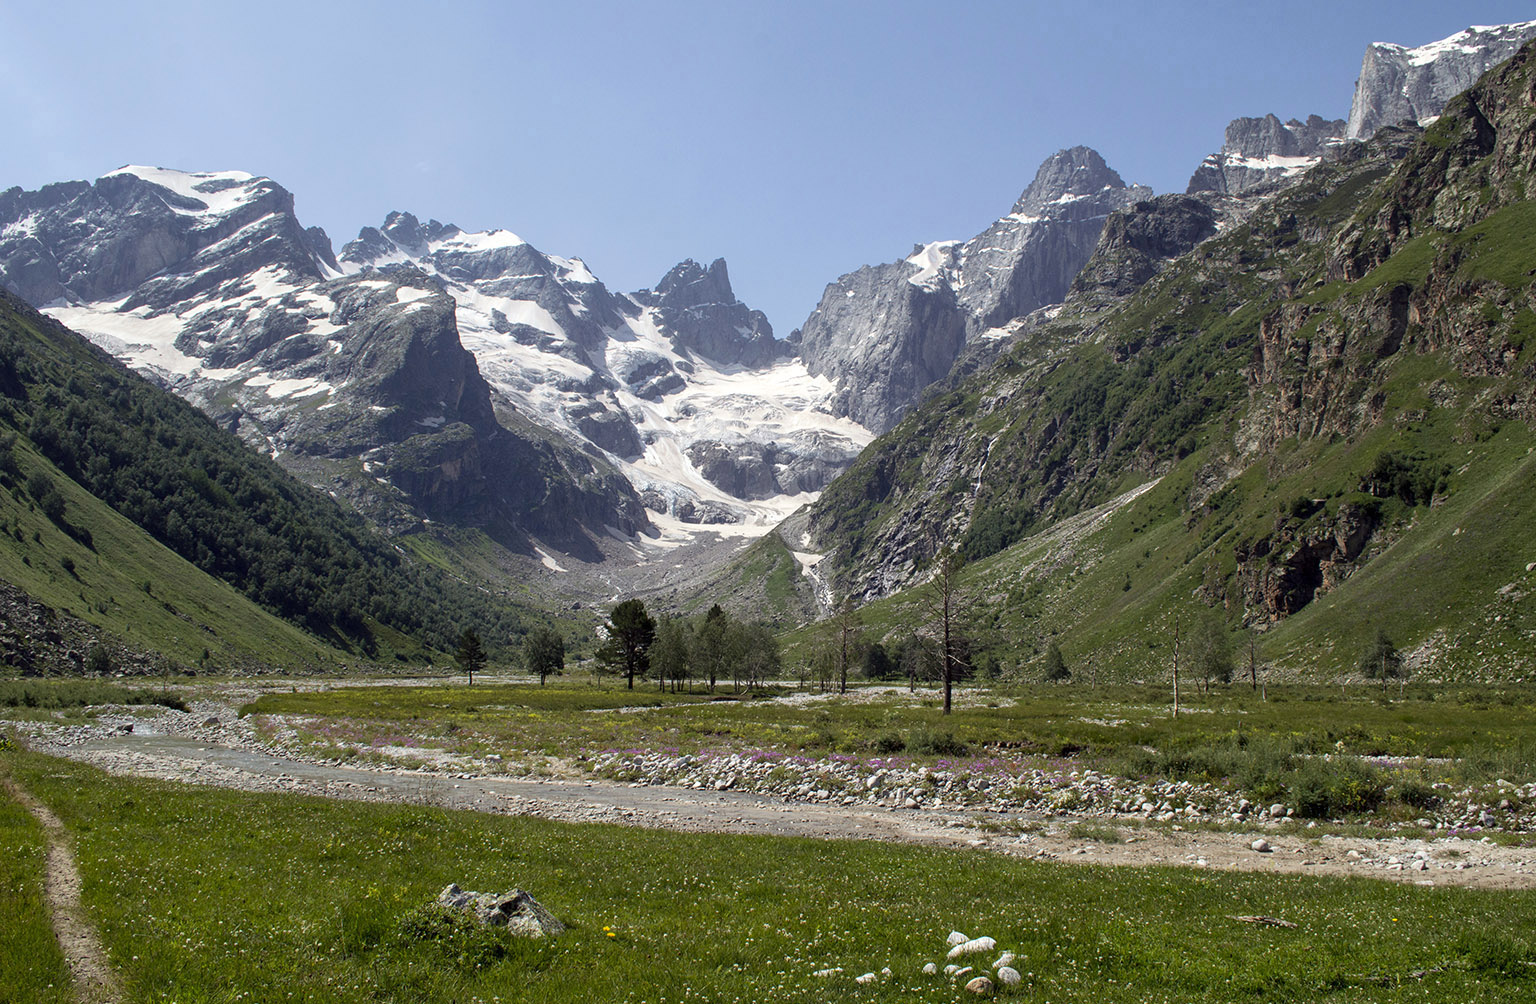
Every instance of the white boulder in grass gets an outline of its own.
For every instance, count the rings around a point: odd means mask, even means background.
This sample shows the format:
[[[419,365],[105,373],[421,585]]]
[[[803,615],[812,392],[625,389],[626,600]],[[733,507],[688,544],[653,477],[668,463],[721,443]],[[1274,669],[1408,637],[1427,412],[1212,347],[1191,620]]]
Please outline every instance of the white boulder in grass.
[[[827,968],[815,971],[813,975],[818,978],[829,978],[843,972],[841,966],[836,968]]]
[[[872,972],[868,972],[855,978],[855,982],[859,984],[871,984],[876,982],[878,978],[876,974]]]
[[[980,937],[956,944],[948,952],[947,957],[952,959],[967,955],[991,951],[996,948],[995,938],[987,937]]]
[[[951,930],[947,938],[947,944],[952,947],[964,943],[970,939],[964,934],[958,931]]]
[[[990,994],[993,990],[994,986],[991,980],[985,976],[978,976],[967,983],[965,989],[970,992],[979,996]]]
[[[997,979],[1000,984],[1010,987],[1018,986],[1022,981],[1022,976],[1017,970],[1007,965],[997,966],[996,973]]]
[[[943,970],[945,975],[953,976],[960,968],[957,964],[950,963],[946,965]]]
[[[1003,951],[990,967],[995,970],[1004,967],[1010,966],[1016,957],[1015,953],[1011,951]]]
[[[938,971],[936,964],[932,962],[923,965],[922,972],[927,975],[935,975]]]

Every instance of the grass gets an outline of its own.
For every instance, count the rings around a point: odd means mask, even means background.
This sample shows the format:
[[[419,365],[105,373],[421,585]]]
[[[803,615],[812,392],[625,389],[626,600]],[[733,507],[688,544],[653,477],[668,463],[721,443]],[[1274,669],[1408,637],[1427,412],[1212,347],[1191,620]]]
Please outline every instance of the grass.
[[[126,644],[165,655],[186,666],[204,663],[209,671],[280,665],[291,669],[336,667],[344,654],[263,610],[227,584],[199,570],[85,490],[23,444],[14,447],[25,471],[47,471],[65,501],[68,522],[89,531],[88,544],[64,531],[15,490],[0,493],[0,578],[26,591],[33,599],[119,636]]]
[[[187,706],[182,695],[161,690],[129,688],[94,680],[55,679],[0,680],[0,708],[64,709],[107,704],[132,705],[158,705],[185,711]]]
[[[0,1002],[7,1004],[26,1002],[62,1002],[71,1000],[69,972],[52,930],[43,892],[46,845],[41,826],[0,786],[0,974]],[[0,759],[13,755],[0,750]]]
[[[346,742],[360,748],[410,741],[472,755],[493,752],[574,756],[614,749],[664,750],[681,754],[770,751],[786,754],[904,759],[932,763],[960,758],[1057,758],[1131,777],[1152,776],[1226,783],[1256,801],[1296,803],[1318,818],[1357,815],[1387,806],[1412,819],[1430,796],[1420,789],[1435,781],[1463,784],[1536,780],[1536,690],[1522,686],[1406,687],[1385,699],[1377,687],[1355,688],[1346,697],[1336,688],[1277,685],[1261,696],[1242,684],[1186,695],[1185,714],[1173,719],[1161,687],[1045,685],[987,690],[963,688],[955,713],[944,717],[934,690],[802,703],[706,700],[705,696],[598,690],[565,684],[561,686],[354,688],[264,696],[245,709],[258,715],[313,715],[297,725],[318,751]],[[1402,768],[1376,768],[1360,757],[1397,758]],[[626,705],[647,705],[619,714],[599,710]]]
[[[1407,886],[1373,881],[1152,869],[1108,869],[1028,863],[984,853],[856,842],[687,834],[216,790],[106,776],[80,765],[14,752],[1,762],[75,832],[88,908],[127,987],[127,1000],[462,1001],[954,1001],[958,992],[947,980],[919,975],[923,962],[940,961],[948,930],[990,935],[1017,954],[1027,982],[1010,999],[1129,1002],[1528,1000],[1536,986],[1525,963],[1536,956],[1532,893]],[[543,943],[475,943],[418,923],[421,907],[451,880],[474,889],[527,888],[570,927],[565,936]],[[1292,931],[1237,924],[1229,915],[1276,915],[1301,925]],[[855,987],[850,977],[890,965],[896,977],[874,987]],[[845,970],[830,982],[811,975],[824,966]]]

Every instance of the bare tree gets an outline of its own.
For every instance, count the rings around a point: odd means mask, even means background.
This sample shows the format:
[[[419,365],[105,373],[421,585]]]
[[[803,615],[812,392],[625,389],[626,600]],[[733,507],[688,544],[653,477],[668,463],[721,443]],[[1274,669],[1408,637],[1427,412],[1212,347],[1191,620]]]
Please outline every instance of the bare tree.
[[[837,638],[838,646],[837,658],[839,673],[839,692],[846,694],[849,664],[858,643],[862,627],[860,614],[851,596],[846,596],[838,606],[831,620]]]
[[[939,555],[937,571],[926,588],[926,604],[930,617],[930,624],[941,646],[941,677],[943,685],[943,714],[950,714],[952,707],[952,685],[959,673],[957,667],[961,625],[965,606],[965,598],[959,582],[964,559],[952,549],[946,549]]]
[[[1178,610],[1175,617],[1173,644],[1172,682],[1172,716],[1176,718],[1179,712],[1179,654],[1180,622]]]

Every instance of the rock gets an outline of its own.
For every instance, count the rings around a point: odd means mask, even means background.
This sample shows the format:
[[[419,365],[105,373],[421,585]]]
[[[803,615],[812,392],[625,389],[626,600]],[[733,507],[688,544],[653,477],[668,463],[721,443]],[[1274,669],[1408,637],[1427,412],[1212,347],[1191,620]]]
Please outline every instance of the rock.
[[[812,375],[826,375],[837,387],[831,406],[877,433],[889,430],[921,397],[924,390],[949,374],[964,351],[986,331],[1065,298],[1073,280],[1091,254],[1109,214],[1152,196],[1149,188],[1127,185],[1096,151],[1077,146],[1048,157],[1010,212],[969,241],[942,241],[917,245],[907,258],[850,272],[827,286],[822,299],[801,329],[801,355]]]
[[[817,978],[830,978],[844,971],[840,966],[835,968],[826,968],[815,971],[812,975]]]
[[[1389,43],[1374,43],[1367,47],[1357,82],[1347,130],[1349,139],[1368,139],[1380,128],[1411,119],[1422,124],[1440,114],[1449,100],[1477,82],[1487,70],[1514,55],[1517,49],[1536,33],[1536,21],[1504,26],[1474,27],[1450,37],[1415,48]]]
[[[1283,804],[1277,803],[1271,805],[1268,810],[1270,817],[1279,818],[1286,815],[1286,808]]]
[[[1010,987],[1021,985],[1022,980],[1022,976],[1017,970],[1007,965],[996,967],[996,974],[998,982],[1002,985]]]
[[[922,972],[927,975],[937,975],[938,969],[935,963],[929,962],[922,967]]]
[[[1268,853],[1272,851],[1272,847],[1266,839],[1260,838],[1255,840],[1250,844],[1251,850],[1261,853]]]
[[[1015,953],[1011,951],[1004,951],[993,963],[991,967],[995,970],[1004,967],[1010,966],[1016,957]]]
[[[965,943],[970,940],[968,936],[961,932],[953,930],[947,936],[946,942],[949,947],[953,947]]]
[[[979,976],[967,982],[965,989],[969,992],[980,996],[992,993],[994,986],[991,980],[985,976]]]
[[[953,959],[972,954],[991,951],[997,946],[993,938],[984,936],[955,944],[950,948],[947,957]]]
[[[859,984],[872,984],[878,981],[878,976],[873,972],[868,972],[855,978],[855,982]]]
[[[565,926],[527,892],[517,888],[503,894],[481,893],[464,890],[456,884],[449,884],[439,895],[436,902],[445,907],[462,911],[474,917],[477,922],[489,926],[505,926],[511,934],[534,938],[557,935],[565,931]]]
[[[1304,122],[1293,119],[1285,123],[1271,113],[1263,118],[1238,118],[1228,124],[1222,152],[1208,156],[1190,180],[1187,193],[1212,192],[1240,195],[1269,184],[1295,177],[1320,161],[1326,150],[1342,143],[1346,127],[1345,120],[1327,121],[1313,114]]]

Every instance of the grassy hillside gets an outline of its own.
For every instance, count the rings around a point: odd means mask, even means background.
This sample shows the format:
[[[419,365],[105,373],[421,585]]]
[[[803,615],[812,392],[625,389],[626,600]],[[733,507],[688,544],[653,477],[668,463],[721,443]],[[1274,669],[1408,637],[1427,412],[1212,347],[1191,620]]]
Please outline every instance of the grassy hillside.
[[[87,624],[110,652],[114,670],[150,670],[156,663],[131,656],[158,653],[185,667],[196,666],[211,672],[273,667],[304,671],[332,666],[346,655],[259,607],[228,584],[198,569],[63,475],[19,442],[9,453],[16,471],[0,474],[0,538],[0,577],[61,615]],[[57,522],[46,516],[24,486],[39,473],[47,475],[64,503],[63,518]],[[73,648],[82,669],[89,650],[83,645]],[[47,637],[29,639],[38,647],[48,645]]]

